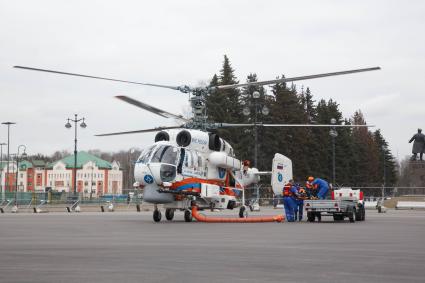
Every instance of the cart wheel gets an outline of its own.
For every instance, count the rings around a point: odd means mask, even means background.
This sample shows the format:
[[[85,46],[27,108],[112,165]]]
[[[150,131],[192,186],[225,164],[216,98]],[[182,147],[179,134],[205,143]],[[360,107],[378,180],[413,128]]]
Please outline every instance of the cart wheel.
[[[363,206],[362,213],[362,221],[365,221],[365,209]]]
[[[334,214],[333,217],[334,221],[342,221],[343,220],[343,216],[338,214]]]
[[[348,215],[350,223],[354,223],[355,221],[356,216],[354,215],[356,215],[355,208],[354,210],[350,210],[349,213],[349,217]]]
[[[318,222],[321,222],[321,213],[319,212],[315,214],[317,215],[316,216],[318,220]]]
[[[173,220],[174,214],[174,210],[170,208],[167,208],[165,212],[166,219],[169,221]]]

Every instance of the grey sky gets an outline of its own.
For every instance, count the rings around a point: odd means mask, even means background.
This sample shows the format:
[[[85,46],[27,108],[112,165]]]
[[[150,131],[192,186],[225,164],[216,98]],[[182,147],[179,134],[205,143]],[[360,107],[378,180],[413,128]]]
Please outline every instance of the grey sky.
[[[73,131],[65,129],[66,118],[76,113],[86,117],[88,128],[79,131],[79,148],[87,150],[97,148],[105,151],[126,150],[133,146],[144,147],[152,142],[154,134],[143,134],[113,137],[93,137],[97,133],[142,129],[165,125],[173,125],[172,121],[138,109],[112,97],[116,95],[127,95],[171,112],[181,113],[187,105],[187,96],[170,90],[18,70],[12,65],[23,65],[154,83],[177,85],[184,84],[196,85],[211,78],[220,69],[224,54],[228,55],[240,81],[244,81],[249,72],[256,72],[260,80],[272,79],[279,75],[295,76],[375,66],[382,66],[381,71],[299,82],[310,87],[315,98],[332,98],[339,102],[344,115],[349,118],[357,108],[362,110],[368,122],[381,129],[395,155],[401,158],[410,153],[411,146],[407,142],[417,127],[425,127],[422,90],[425,58],[424,54],[425,1],[90,1],[0,1],[0,121],[17,121],[11,132],[12,152],[20,144],[25,144],[29,154],[40,153],[49,154],[62,149],[73,151]],[[0,127],[0,142],[6,141],[6,127]]]

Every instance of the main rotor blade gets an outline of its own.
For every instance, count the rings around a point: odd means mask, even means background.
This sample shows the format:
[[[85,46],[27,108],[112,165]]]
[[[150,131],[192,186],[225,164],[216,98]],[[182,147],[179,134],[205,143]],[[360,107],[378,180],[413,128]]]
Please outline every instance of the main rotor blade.
[[[349,74],[369,71],[380,70],[380,67],[371,67],[373,68],[368,68],[351,70],[338,72],[326,73],[321,74],[304,76],[289,78],[284,78],[272,80],[256,82],[251,82],[239,84],[229,85],[224,85],[213,87],[212,88],[212,89],[216,88],[217,89],[229,89],[241,87],[252,86],[260,86],[273,84],[280,83],[296,81],[303,80],[319,78],[331,76],[344,75]]]
[[[88,75],[59,71],[44,69],[30,67],[22,66],[14,66],[14,68],[22,69],[26,70],[37,71],[52,73],[64,75],[74,76],[81,77],[97,79],[104,80],[119,82],[134,84],[150,86],[157,87],[166,88],[176,90],[180,90],[181,92],[181,87],[177,86],[172,86],[156,84],[145,83],[132,81],[123,80],[110,78],[101,77]]]
[[[173,118],[181,120],[185,122],[189,122],[189,120],[180,115],[173,114],[155,107],[150,105],[131,98],[126,96],[117,96],[115,97],[119,99],[135,106],[143,109],[163,117],[168,118]]]
[[[324,124],[262,124],[262,126],[267,127],[341,127],[347,128],[354,127],[375,127],[375,125],[342,125]]]
[[[260,123],[254,124],[256,123],[245,124],[241,124],[221,123],[216,123],[213,125],[219,128],[224,127],[251,127],[255,126],[264,127],[330,127],[328,128],[337,127],[346,127],[344,128],[351,127],[375,127],[375,125],[343,125],[323,124],[264,124]]]
[[[119,135],[130,134],[143,133],[154,132],[163,130],[174,129],[178,129],[183,127],[183,125],[179,125],[181,126],[162,127],[160,127],[149,129],[132,131],[120,132],[110,133],[100,134],[94,135],[97,136],[108,136]]]

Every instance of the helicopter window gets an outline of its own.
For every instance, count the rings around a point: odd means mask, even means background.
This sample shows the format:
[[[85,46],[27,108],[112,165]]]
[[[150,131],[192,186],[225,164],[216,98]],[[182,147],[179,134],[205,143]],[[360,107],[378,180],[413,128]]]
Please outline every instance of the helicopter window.
[[[196,171],[198,164],[198,156],[196,152],[192,152],[192,166]]]
[[[202,156],[199,156],[198,163],[200,164],[198,164],[200,168],[203,168],[203,165],[204,161]]]
[[[187,154],[185,154],[185,159],[184,163],[185,167],[188,167],[186,168],[192,167],[192,155],[190,151],[187,151]]]
[[[151,155],[155,146],[151,146],[143,150],[138,160],[137,159],[137,163],[146,163],[148,162]]]
[[[177,149],[178,148],[167,145],[163,145],[159,147],[158,147],[153,156],[152,157],[151,162],[156,163],[156,162],[161,163],[176,164],[177,158]]]

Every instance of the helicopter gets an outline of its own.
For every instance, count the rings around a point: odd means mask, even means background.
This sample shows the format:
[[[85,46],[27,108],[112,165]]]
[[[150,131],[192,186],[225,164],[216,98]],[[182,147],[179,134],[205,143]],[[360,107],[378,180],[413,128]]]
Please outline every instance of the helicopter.
[[[72,76],[134,84],[175,90],[185,94],[189,94],[189,100],[192,111],[192,118],[187,118],[158,108],[127,96],[116,96],[117,99],[165,118],[172,118],[180,122],[178,126],[165,126],[140,130],[99,134],[95,136],[107,136],[156,132],[153,144],[143,149],[134,167],[135,188],[143,189],[143,201],[154,205],[153,218],[154,222],[161,222],[162,215],[159,205],[163,205],[166,219],[170,221],[174,219],[174,211],[179,210],[184,211],[184,218],[185,222],[191,222],[193,218],[191,207],[195,206],[201,209],[228,209],[232,210],[239,207],[239,218],[247,218],[247,209],[245,205],[245,187],[259,182],[261,175],[271,175],[271,186],[275,195],[280,195],[284,184],[292,178],[292,163],[291,159],[277,152],[272,161],[271,171],[261,172],[256,168],[250,167],[248,162],[237,159],[231,145],[213,131],[219,128],[244,127],[351,127],[371,127],[372,125],[299,124],[274,124],[252,123],[242,124],[216,123],[207,119],[206,97],[214,91],[251,86],[260,86],[355,73],[377,70],[381,67],[375,67],[312,75],[263,81],[214,86],[194,87],[186,85],[174,86],[139,82],[59,71],[22,66],[14,66],[14,68]]]

